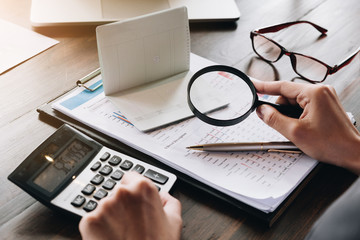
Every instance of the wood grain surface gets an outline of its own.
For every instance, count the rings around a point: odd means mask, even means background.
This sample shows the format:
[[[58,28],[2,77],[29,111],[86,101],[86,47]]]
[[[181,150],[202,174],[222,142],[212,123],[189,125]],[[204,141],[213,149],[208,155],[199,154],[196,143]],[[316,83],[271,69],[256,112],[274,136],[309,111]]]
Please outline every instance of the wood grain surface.
[[[75,81],[99,66],[94,26],[39,28],[33,29],[29,20],[31,0],[0,0],[0,18],[14,23],[60,41],[59,44],[0,75],[0,239],[81,239],[76,222],[46,208],[16,186],[8,181],[7,177],[24,158],[48,136],[55,131],[58,123],[40,121],[36,108],[75,86]],[[232,23],[221,23],[191,24],[191,48],[192,52],[218,63],[231,65],[236,67],[253,77],[266,81],[286,80],[291,81],[301,81],[293,71],[289,59],[285,56],[275,64],[268,64],[257,58],[251,47],[250,33],[252,29],[279,23],[298,20],[309,20],[329,30],[327,36],[321,39],[314,29],[304,26],[295,27],[271,35],[287,49],[314,56],[331,65],[338,63],[360,46],[360,5],[358,0],[278,0],[274,1],[262,0],[236,0],[242,15],[239,21]],[[331,203],[345,191],[357,177],[346,170],[326,165],[316,175],[274,225],[270,229],[257,219],[247,215],[228,204],[181,181],[174,188],[173,195],[181,201],[184,224],[182,232],[182,239],[302,239],[315,221]],[[346,110],[352,112],[360,122],[360,55],[352,63],[327,79],[324,83],[334,85]]]

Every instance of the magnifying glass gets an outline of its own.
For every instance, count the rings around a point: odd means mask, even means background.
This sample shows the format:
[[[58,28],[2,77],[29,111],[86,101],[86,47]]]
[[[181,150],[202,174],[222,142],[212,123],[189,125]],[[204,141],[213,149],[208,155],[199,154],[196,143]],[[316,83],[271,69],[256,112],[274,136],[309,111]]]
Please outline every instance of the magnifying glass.
[[[227,126],[234,125],[246,119],[256,108],[262,104],[267,104],[272,106],[285,115],[298,119],[304,110],[300,106],[288,105],[280,105],[265,101],[259,99],[256,89],[248,76],[239,70],[229,66],[219,65],[215,65],[206,67],[200,70],[193,75],[189,82],[187,90],[187,98],[189,107],[196,117],[209,124],[217,126]]]

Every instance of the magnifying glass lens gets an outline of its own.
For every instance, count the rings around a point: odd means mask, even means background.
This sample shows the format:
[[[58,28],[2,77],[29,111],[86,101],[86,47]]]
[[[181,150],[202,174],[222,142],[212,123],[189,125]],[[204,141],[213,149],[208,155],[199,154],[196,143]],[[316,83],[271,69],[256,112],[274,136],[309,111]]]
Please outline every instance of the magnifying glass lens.
[[[207,72],[199,76],[193,83],[189,91],[190,100],[195,108],[202,114],[212,119],[221,120],[229,120],[236,119],[245,115],[251,110],[255,100],[254,94],[249,85],[240,77],[229,72],[223,71],[210,71],[212,72]]]

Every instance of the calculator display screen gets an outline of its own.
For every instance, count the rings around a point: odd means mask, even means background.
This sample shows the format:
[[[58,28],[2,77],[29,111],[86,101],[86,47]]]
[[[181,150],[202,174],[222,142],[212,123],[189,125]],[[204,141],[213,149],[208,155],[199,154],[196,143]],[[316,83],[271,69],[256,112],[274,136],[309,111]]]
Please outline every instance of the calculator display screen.
[[[51,192],[56,189],[57,186],[70,175],[74,173],[87,157],[88,153],[94,149],[92,148],[81,141],[77,139],[75,139],[64,149],[53,158],[52,155],[47,155],[47,153],[41,154],[48,163],[44,170],[42,170],[34,180],[34,183],[41,187],[49,192]]]

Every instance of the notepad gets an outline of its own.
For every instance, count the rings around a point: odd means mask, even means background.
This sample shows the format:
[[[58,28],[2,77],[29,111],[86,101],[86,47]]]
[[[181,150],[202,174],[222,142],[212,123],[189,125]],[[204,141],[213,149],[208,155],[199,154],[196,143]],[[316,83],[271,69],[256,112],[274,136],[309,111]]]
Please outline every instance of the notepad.
[[[34,56],[58,43],[58,41],[39,34],[9,22],[0,19],[1,38],[0,39],[0,74]]]
[[[186,93],[187,85],[194,72],[203,67],[203,62],[195,61],[190,62],[190,37],[187,10],[184,6],[176,9],[162,11],[111,24],[99,26],[96,31],[102,77],[106,97],[119,107],[136,128],[142,131],[148,131],[192,116],[193,114],[187,106]],[[218,104],[210,107],[219,107],[222,103]]]
[[[282,135],[262,122],[255,113],[241,123],[230,127],[217,127],[211,126],[194,117],[150,132],[144,133],[133,126],[121,109],[117,107],[104,95],[102,86],[94,92],[90,92],[81,88],[77,88],[53,104],[53,108],[101,132],[122,142],[195,179],[225,194],[265,213],[272,213],[317,165],[317,161],[303,154],[270,153],[266,151],[214,153],[191,151],[185,147],[196,144],[220,142],[245,142],[288,141]],[[191,61],[210,64],[214,63],[191,53]],[[92,80],[91,84],[97,84],[102,81],[100,75]],[[230,88],[231,84],[220,76],[218,80]]]

